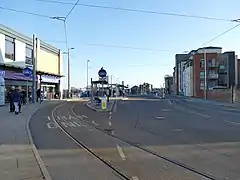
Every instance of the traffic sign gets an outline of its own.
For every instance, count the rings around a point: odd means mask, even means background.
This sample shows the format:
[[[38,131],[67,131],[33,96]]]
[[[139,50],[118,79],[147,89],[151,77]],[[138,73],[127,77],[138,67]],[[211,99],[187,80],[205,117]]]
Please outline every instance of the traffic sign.
[[[107,74],[106,70],[103,69],[103,66],[98,72],[99,77],[103,78],[106,77]]]
[[[26,77],[30,77],[32,74],[32,69],[28,67],[24,68],[22,72]]]

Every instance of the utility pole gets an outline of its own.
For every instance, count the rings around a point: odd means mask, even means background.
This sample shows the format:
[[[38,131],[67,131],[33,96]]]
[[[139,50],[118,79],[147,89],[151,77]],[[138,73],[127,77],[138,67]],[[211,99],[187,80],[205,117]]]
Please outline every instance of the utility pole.
[[[68,48],[67,52],[63,52],[62,54],[67,54],[68,56],[68,85],[67,92],[68,90],[67,97],[68,98],[69,98],[70,92],[70,50],[73,50],[75,48]]]
[[[206,48],[204,48],[204,99],[207,99],[207,55]]]
[[[71,97],[69,96],[70,94],[70,51],[69,48],[67,53],[68,55],[68,91],[67,98]]]
[[[32,91],[32,103],[35,103],[36,99],[36,38],[34,34],[33,35],[33,54],[32,58],[33,70],[32,74],[33,78],[33,83],[32,88],[33,86]]]
[[[113,91],[112,80],[112,76],[114,75],[111,75],[111,95],[113,98]]]
[[[87,60],[87,85],[86,89],[88,92],[88,64],[90,61],[91,60]]]

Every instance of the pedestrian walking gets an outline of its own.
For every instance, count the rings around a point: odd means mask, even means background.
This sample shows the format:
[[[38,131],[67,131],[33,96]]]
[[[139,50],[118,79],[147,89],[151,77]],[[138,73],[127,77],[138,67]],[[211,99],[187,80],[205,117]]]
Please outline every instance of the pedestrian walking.
[[[20,92],[19,92],[18,88],[14,88],[16,89],[14,91],[11,95],[14,105],[15,109],[15,113],[16,115],[19,114],[19,107],[21,96]]]
[[[12,98],[12,94],[15,90],[15,88],[13,85],[10,90],[8,92],[8,98],[10,105],[10,111],[8,112],[14,112],[15,108],[14,107],[13,99]]]
[[[36,93],[37,95],[37,100],[36,98],[37,102],[39,102],[41,95],[41,89],[38,89]]]

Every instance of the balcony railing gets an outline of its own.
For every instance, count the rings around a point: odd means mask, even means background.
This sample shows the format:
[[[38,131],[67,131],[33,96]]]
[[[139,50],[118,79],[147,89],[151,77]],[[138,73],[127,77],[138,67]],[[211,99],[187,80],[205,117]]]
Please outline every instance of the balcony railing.
[[[217,74],[209,74],[208,77],[210,79],[218,79],[219,77],[219,75]]]
[[[219,65],[216,63],[210,63],[208,64],[209,68],[218,68]]]
[[[221,74],[227,74],[227,70],[225,69],[219,69],[218,73]]]

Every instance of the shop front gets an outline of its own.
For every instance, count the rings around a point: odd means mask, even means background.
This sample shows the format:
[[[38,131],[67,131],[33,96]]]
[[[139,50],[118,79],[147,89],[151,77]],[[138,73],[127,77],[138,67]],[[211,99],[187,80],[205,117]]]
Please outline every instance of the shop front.
[[[59,97],[60,83],[60,77],[48,75],[38,75],[39,88],[41,85],[41,89],[43,92],[45,100],[46,99],[57,99]]]
[[[8,102],[7,92],[10,91],[10,90],[12,86],[20,88],[21,90],[28,91],[30,94],[33,83],[33,82],[31,77],[27,77],[22,74],[21,72],[17,72],[13,70],[0,70],[0,76],[4,79],[5,91],[5,101]]]

